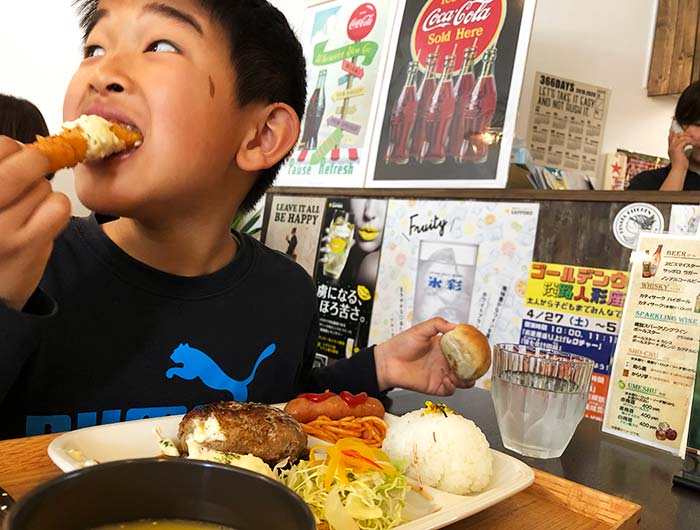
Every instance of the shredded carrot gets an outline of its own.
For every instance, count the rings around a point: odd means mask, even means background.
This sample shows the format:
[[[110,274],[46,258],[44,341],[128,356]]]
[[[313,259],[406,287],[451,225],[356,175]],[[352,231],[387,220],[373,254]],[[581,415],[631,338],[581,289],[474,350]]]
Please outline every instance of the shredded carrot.
[[[395,476],[398,472],[395,467],[389,463],[389,459],[384,452],[376,448],[368,446],[357,438],[345,438],[338,441],[334,446],[315,446],[310,449],[309,458],[311,462],[326,461],[327,470],[324,482],[325,489],[330,489],[333,480],[337,473],[342,482],[348,484],[348,473],[361,473],[368,470],[379,471]],[[326,453],[326,458],[320,458],[316,455],[322,451]]]

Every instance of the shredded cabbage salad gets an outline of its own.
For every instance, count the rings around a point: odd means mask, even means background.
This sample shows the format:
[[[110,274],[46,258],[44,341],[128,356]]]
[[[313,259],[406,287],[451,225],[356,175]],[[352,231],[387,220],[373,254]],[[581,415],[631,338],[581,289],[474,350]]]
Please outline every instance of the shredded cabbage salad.
[[[281,481],[302,497],[311,509],[319,529],[328,528],[332,530],[386,530],[396,526],[402,522],[401,517],[406,495],[410,487],[405,476],[394,467],[382,451],[368,447],[358,440],[343,439],[333,446],[319,446],[311,449],[309,461],[301,461],[291,468],[280,472]],[[325,453],[325,458],[317,458],[318,453]]]

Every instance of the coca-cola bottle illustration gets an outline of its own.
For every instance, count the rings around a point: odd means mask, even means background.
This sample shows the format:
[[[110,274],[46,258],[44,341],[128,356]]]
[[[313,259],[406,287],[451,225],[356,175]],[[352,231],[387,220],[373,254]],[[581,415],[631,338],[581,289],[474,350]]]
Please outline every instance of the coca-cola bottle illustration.
[[[475,80],[473,68],[474,64],[474,59],[476,51],[476,41],[473,46],[465,50],[464,57],[461,70],[455,83],[455,111],[453,115],[448,133],[448,140],[447,144],[446,155],[458,163],[460,152],[464,138],[465,121],[465,115],[464,110],[470,98],[475,84]]]
[[[421,153],[421,162],[425,161],[435,164],[444,163],[446,156],[446,145],[448,129],[455,109],[455,100],[454,87],[452,81],[452,73],[455,62],[455,55],[449,55],[444,58],[442,73],[440,80],[435,90],[426,114],[425,123],[426,136]]]
[[[410,158],[414,160],[419,161],[425,139],[425,118],[434,93],[437,86],[437,81],[435,77],[435,71],[438,58],[438,49],[435,53],[429,53],[426,64],[426,72],[418,92],[418,103],[416,119],[414,125],[410,150]]]
[[[471,96],[464,109],[465,121],[464,139],[460,153],[460,163],[469,161],[477,163],[485,163],[488,157],[489,143],[484,140],[484,133],[490,126],[496,108],[497,100],[496,84],[493,72],[493,67],[496,57],[496,47],[486,50],[481,73],[475,84]]]
[[[415,80],[418,69],[418,62],[409,62],[406,82],[391,111],[389,143],[385,157],[386,163],[401,164],[408,163],[410,155],[409,151],[411,136],[417,114],[418,100]]]
[[[316,87],[310,99],[305,112],[305,120],[303,132],[301,139],[302,146],[307,149],[315,149],[318,144],[318,134],[320,129],[326,106],[325,93],[325,81],[328,70],[324,69],[319,72]]]

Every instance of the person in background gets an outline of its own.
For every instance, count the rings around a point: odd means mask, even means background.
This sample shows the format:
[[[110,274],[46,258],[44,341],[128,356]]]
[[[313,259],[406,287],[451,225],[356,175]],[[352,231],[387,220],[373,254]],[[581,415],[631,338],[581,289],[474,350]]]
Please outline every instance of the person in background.
[[[0,94],[0,135],[4,135],[23,143],[30,143],[34,141],[37,135],[46,136],[49,134],[48,128],[44,118],[40,111],[34,104],[27,100],[4,94]],[[52,173],[46,176],[49,180],[54,177]]]
[[[685,89],[678,100],[673,123],[677,125],[675,133],[673,125],[668,136],[668,152],[670,160],[670,165],[658,169],[644,171],[635,176],[630,182],[628,190],[652,190],[669,191],[700,190],[700,82],[694,82]],[[688,156],[685,152],[686,146],[693,146]]]

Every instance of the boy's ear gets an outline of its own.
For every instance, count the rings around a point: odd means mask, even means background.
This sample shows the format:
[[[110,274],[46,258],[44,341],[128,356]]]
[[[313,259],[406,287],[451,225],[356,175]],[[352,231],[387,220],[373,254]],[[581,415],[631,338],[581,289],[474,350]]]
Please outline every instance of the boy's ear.
[[[239,150],[236,156],[238,167],[246,171],[258,171],[272,167],[286,156],[294,146],[300,134],[300,121],[296,112],[288,105],[284,103],[274,103],[260,109],[255,125],[245,133]]]

